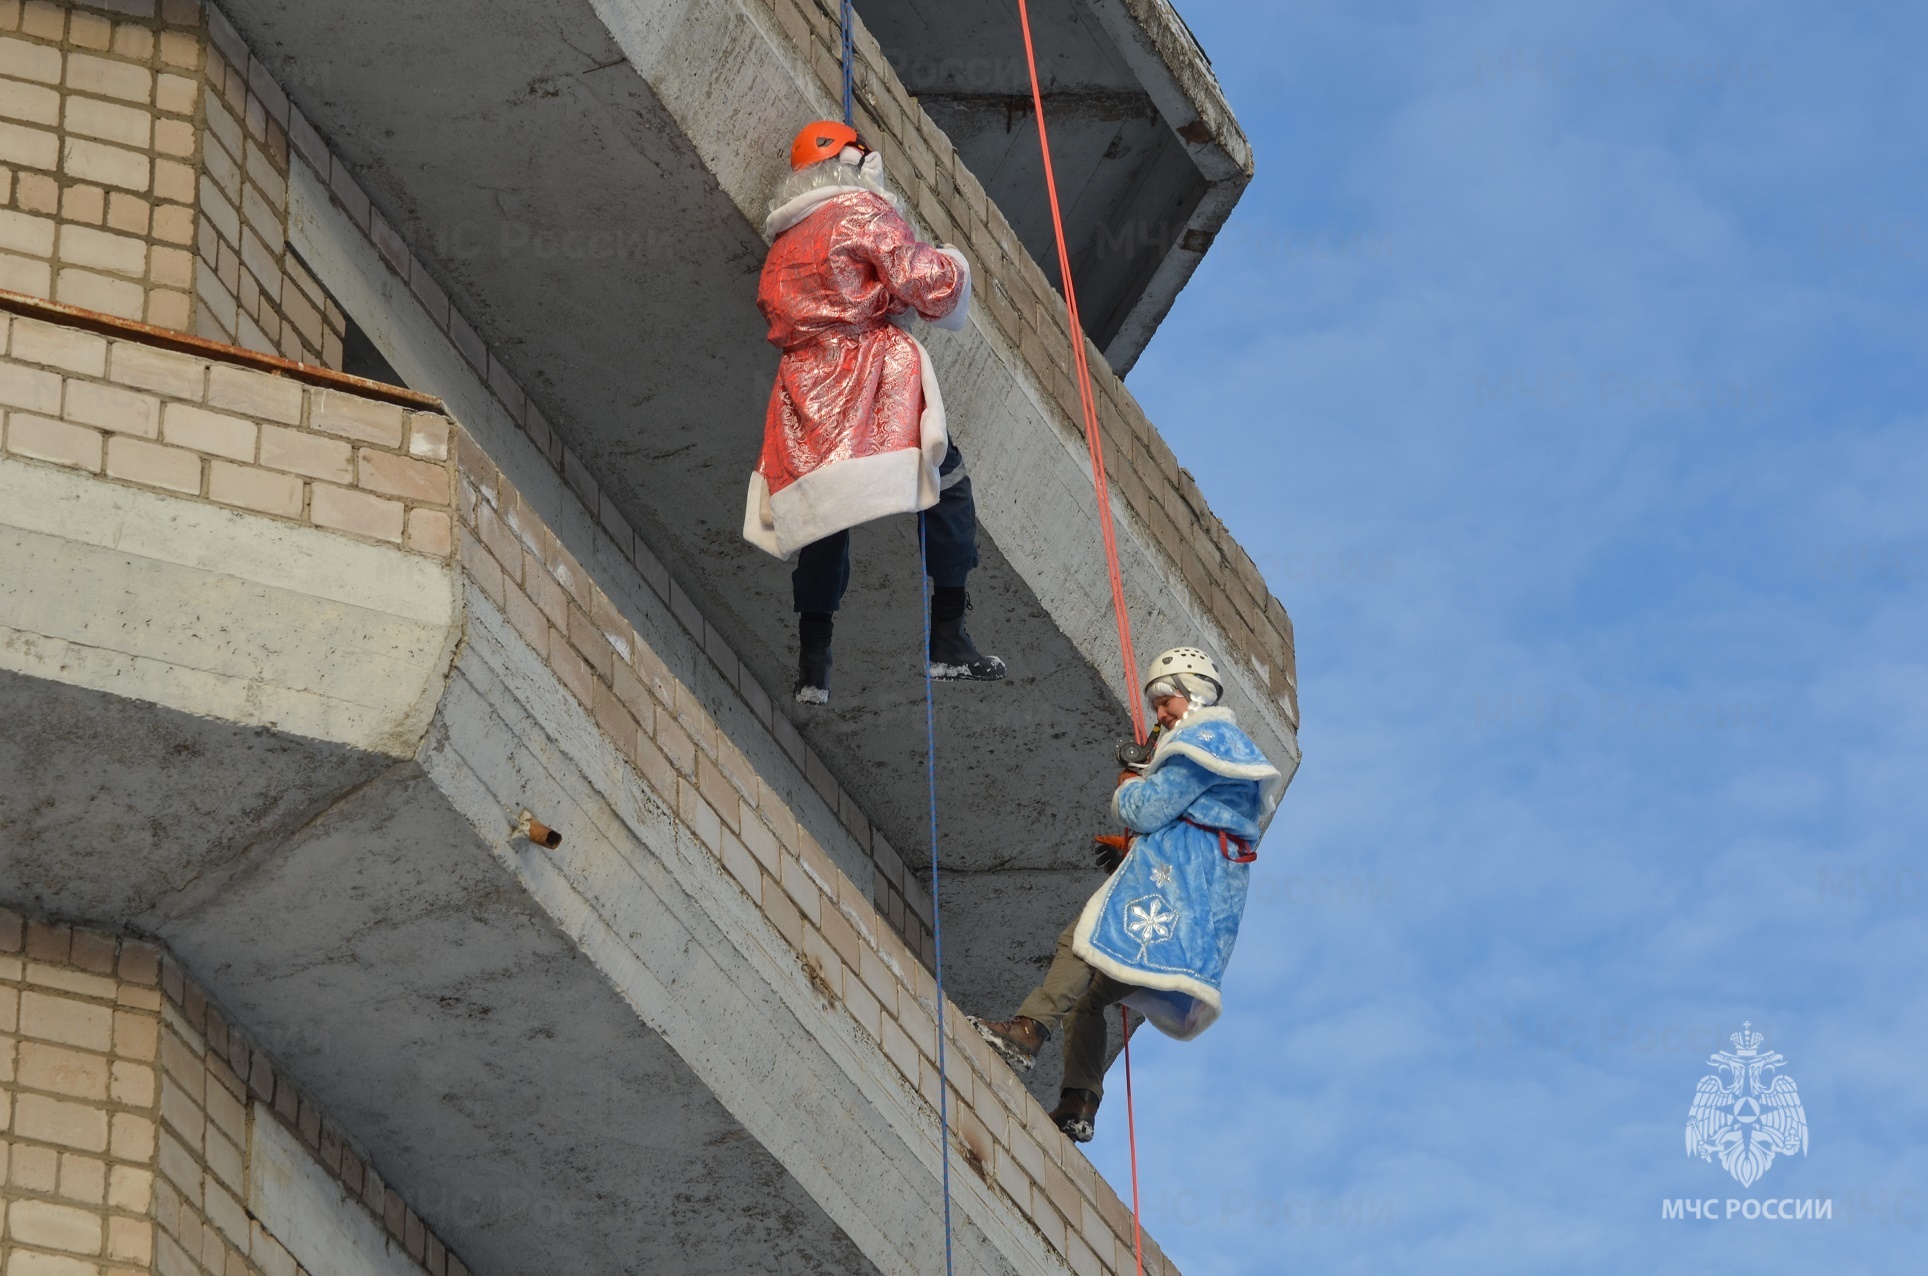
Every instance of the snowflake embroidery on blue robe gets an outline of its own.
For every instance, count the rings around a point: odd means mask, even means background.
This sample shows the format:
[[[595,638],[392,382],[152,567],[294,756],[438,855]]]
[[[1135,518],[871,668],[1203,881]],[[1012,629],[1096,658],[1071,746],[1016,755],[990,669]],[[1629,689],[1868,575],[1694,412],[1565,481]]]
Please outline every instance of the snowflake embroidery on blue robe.
[[[1178,915],[1161,896],[1151,896],[1130,902],[1124,927],[1128,935],[1140,943],[1139,960],[1143,960],[1149,947],[1170,938],[1174,931]]]
[[[1103,974],[1133,989],[1126,1002],[1162,1031],[1178,1040],[1193,1039],[1216,1019],[1222,1006],[1221,985],[1245,908],[1251,866],[1226,856],[1214,829],[1256,844],[1285,779],[1237,724],[1233,711],[1212,706],[1195,710],[1164,736],[1141,778],[1120,783],[1113,794],[1112,815],[1132,833],[1131,850],[1084,907],[1074,932],[1073,953]]]

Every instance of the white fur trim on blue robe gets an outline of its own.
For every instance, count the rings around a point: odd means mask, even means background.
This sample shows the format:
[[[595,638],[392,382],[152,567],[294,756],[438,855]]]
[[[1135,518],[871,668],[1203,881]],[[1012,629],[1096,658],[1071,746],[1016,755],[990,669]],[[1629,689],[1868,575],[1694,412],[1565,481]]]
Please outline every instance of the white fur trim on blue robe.
[[[1181,822],[1183,816],[1255,843],[1285,784],[1282,776],[1238,726],[1231,710],[1214,706],[1191,711],[1160,742],[1142,777],[1120,785],[1113,798],[1113,813],[1136,835],[1122,864],[1088,902],[1074,931],[1073,952],[1095,969],[1137,989],[1124,1000],[1165,1034],[1186,1041],[1202,1033],[1221,1013],[1220,987],[1242,920],[1250,867],[1224,858],[1216,833]]]

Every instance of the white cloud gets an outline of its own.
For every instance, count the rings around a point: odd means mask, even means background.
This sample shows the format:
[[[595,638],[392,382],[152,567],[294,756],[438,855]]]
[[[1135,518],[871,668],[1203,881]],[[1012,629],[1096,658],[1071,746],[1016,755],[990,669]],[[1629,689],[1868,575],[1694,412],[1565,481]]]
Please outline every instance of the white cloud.
[[[1911,11],[1621,4],[1576,11],[1495,6],[1188,3],[1184,6],[1253,138],[1261,175],[1130,381],[1221,515],[1267,570],[1298,631],[1306,760],[1263,854],[1220,1025],[1188,1047],[1146,1037],[1139,1053],[1140,1142],[1160,1240],[1186,1273],[1890,1269],[1918,1247],[1921,1227],[1661,1223],[1662,1196],[1743,1194],[1718,1170],[1684,1156],[1680,1131],[1706,1056],[1746,1019],[1768,1025],[1809,1105],[1811,1156],[1770,1170],[1774,1185],[1814,1193],[1928,1193],[1921,1108],[1905,1078],[1928,1039],[1918,975],[1928,955],[1928,670],[1928,442],[1920,412],[1921,309],[1928,273],[1923,151],[1928,98],[1913,64],[1927,18]],[[1124,1186],[1122,1078],[1114,1076],[1096,1158]],[[1550,75],[1490,73],[1506,50],[1539,50]]]

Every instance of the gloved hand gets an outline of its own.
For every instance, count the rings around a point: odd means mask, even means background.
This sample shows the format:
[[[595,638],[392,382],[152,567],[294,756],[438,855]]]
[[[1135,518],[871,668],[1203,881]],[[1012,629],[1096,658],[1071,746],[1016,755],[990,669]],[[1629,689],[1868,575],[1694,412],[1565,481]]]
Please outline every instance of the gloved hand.
[[[1107,875],[1113,873],[1122,862],[1129,849],[1129,837],[1125,835],[1106,834],[1094,836],[1093,840],[1096,847],[1094,854],[1094,864]]]
[[[1115,787],[1127,782],[1144,778],[1140,772],[1132,769],[1120,770],[1115,783]]]

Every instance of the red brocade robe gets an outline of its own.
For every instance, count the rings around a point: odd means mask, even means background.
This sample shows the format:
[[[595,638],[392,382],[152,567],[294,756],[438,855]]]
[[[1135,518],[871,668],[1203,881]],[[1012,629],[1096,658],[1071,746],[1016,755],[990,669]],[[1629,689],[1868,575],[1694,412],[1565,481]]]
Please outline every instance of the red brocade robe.
[[[750,483],[743,529],[746,539],[782,559],[824,536],[886,515],[927,509],[939,499],[938,468],[949,446],[943,407],[928,355],[921,343],[893,322],[911,311],[946,327],[961,327],[971,291],[968,264],[958,251],[919,242],[907,221],[881,196],[860,187],[832,187],[809,192],[774,212],[766,226],[777,235],[761,273],[757,304],[769,322],[768,339],[783,351],[768,407],[762,453]]]

